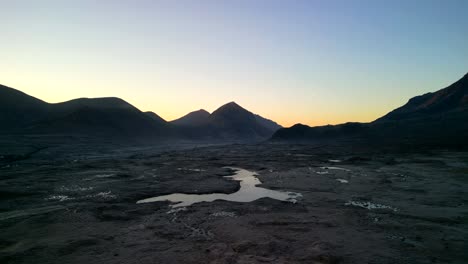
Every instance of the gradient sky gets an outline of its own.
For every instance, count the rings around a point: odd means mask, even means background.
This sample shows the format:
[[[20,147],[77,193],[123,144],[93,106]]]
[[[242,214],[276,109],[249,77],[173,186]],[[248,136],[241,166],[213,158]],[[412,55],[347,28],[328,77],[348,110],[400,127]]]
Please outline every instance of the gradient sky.
[[[464,0],[390,0],[297,1],[293,0],[195,0],[139,1],[98,0],[29,0],[0,0],[1,19],[0,28],[0,83],[17,89],[48,102],[59,102],[81,97],[120,97],[144,111],[153,111],[167,120],[175,119],[191,111],[203,108],[211,112],[224,103],[234,101],[253,112],[272,119],[285,126],[301,123],[312,125],[334,124],[349,121],[371,121],[406,102],[410,97],[443,88],[462,77],[468,70],[468,1]]]

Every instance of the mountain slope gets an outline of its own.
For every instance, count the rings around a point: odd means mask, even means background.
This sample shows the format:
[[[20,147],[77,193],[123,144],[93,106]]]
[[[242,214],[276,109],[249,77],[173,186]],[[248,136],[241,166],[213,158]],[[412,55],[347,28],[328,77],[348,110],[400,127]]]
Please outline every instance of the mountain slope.
[[[192,112],[181,118],[172,121],[171,124],[174,124],[185,137],[193,139],[238,141],[256,141],[268,139],[280,126],[270,120],[254,114],[238,105],[236,102],[230,102],[218,108],[211,114],[204,110],[200,110]]]
[[[175,125],[186,126],[198,126],[206,124],[210,115],[210,113],[203,109],[202,109],[195,111],[191,112],[184,116],[175,120],[169,122]]]
[[[332,126],[310,127],[302,125],[296,125],[292,127],[278,130],[271,138],[275,141],[290,141],[313,142],[328,140],[357,140],[379,144],[392,144],[396,145],[403,144],[431,146],[468,146],[468,75],[448,87],[435,92],[411,98],[408,103],[371,123],[349,123]]]
[[[461,111],[468,108],[468,73],[464,77],[447,87],[438,91],[411,98],[405,105],[392,111],[386,115],[376,120],[377,121],[402,120],[406,119],[426,117],[429,115],[446,113],[452,111]]]
[[[0,116],[1,132],[13,131],[21,128],[27,124],[44,118],[50,110],[50,105],[47,103],[22,92],[6,86],[0,85]]]
[[[268,137],[272,133],[269,129],[259,124],[256,119],[254,114],[241,107],[234,102],[230,102],[230,103],[223,105],[212,113],[209,118],[209,122],[212,127],[219,131],[219,135],[221,138],[244,139],[248,139],[257,140]]]
[[[243,108],[233,101],[220,107],[211,114],[209,118],[209,124],[213,130],[218,131],[218,137],[225,139],[233,139],[262,140],[269,138],[278,129],[272,126],[267,120],[259,116],[258,117],[249,111]]]
[[[148,111],[143,113],[145,114],[149,117],[154,121],[160,124],[165,124],[168,122],[155,113],[151,111]]]
[[[33,132],[48,133],[82,134],[91,135],[122,136],[155,136],[160,136],[165,134],[165,124],[159,120],[154,121],[154,116],[152,117],[119,98],[95,98],[93,99],[83,98],[73,100],[53,105],[53,110],[46,119],[32,125],[27,129]]]
[[[263,117],[257,114],[255,114],[256,121],[261,125],[272,131],[275,131],[281,128],[283,127],[281,126],[275,122],[269,119]]]
[[[134,106],[123,100],[115,97],[99,98],[81,98],[54,104],[47,103],[16,90],[5,86],[0,86],[0,115],[1,133],[31,134],[81,135],[90,136],[132,138],[167,138],[215,140],[255,141],[264,140],[270,137],[280,126],[272,121],[252,113],[233,102],[223,105],[211,114],[204,110],[192,112],[183,117],[169,123],[153,112],[142,112]]]
[[[91,136],[122,137],[138,137],[142,136],[151,137],[159,137],[169,135],[168,124],[163,120],[159,120],[155,117],[142,112],[130,104],[123,100],[118,98],[84,98],[76,99],[61,103],[54,104],[50,104],[25,94],[12,88],[0,86],[0,121],[2,125],[1,133],[38,134],[77,134]]]

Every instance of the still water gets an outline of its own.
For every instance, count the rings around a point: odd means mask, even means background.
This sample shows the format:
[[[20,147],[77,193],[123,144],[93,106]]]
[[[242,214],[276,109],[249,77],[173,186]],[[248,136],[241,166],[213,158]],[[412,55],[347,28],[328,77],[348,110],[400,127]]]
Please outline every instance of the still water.
[[[251,202],[261,198],[270,198],[282,201],[296,203],[298,198],[303,197],[300,193],[277,191],[259,187],[256,186],[261,184],[261,182],[256,176],[256,173],[254,172],[239,168],[229,168],[235,170],[235,174],[231,176],[226,176],[224,177],[240,182],[240,188],[237,192],[229,194],[220,193],[202,194],[190,194],[176,193],[139,200],[137,203],[147,203],[161,201],[168,201],[173,203],[171,206],[172,208],[189,206],[196,203],[205,202],[211,202],[217,200],[222,200],[236,202]]]

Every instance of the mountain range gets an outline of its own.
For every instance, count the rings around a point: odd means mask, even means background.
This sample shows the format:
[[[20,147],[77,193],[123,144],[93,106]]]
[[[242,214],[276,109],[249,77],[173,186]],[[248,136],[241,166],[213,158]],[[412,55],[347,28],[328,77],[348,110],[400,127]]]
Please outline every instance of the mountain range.
[[[167,139],[233,141],[263,141],[269,139],[278,142],[300,142],[305,143],[332,140],[363,140],[368,142],[425,144],[454,145],[468,145],[468,73],[460,80],[441,90],[412,98],[404,105],[369,123],[350,123],[313,127],[297,124],[289,128],[283,128],[275,122],[248,111],[234,102],[227,103],[211,113],[202,109],[191,112],[180,118],[169,122],[152,112],[143,112],[122,99],[113,97],[103,98],[81,98],[59,103],[51,104],[9,87],[0,85],[0,134],[79,135],[127,139],[137,138],[142,139]]]
[[[136,138],[161,139],[224,140],[255,141],[268,139],[280,126],[272,121],[252,113],[233,102],[223,105],[211,114],[204,110],[192,112],[181,118],[168,122],[153,112],[143,112],[122,99],[113,97],[105,98],[80,98],[61,103],[51,104],[28,95],[22,92],[9,87],[0,85],[0,120],[1,128],[0,133],[7,134],[49,134],[99,136],[127,139]]]
[[[350,140],[355,139],[364,140],[368,142],[418,144],[448,146],[463,146],[468,145],[468,73],[461,79],[449,86],[438,91],[411,98],[406,104],[369,123],[347,123],[343,124],[313,127],[297,124],[289,128],[279,129],[272,137],[272,141],[314,142],[328,140]]]
[[[182,127],[185,134],[183,135],[192,138],[215,139],[233,139],[240,140],[244,139],[255,140],[269,139],[275,131],[281,128],[281,126],[270,120],[254,114],[243,108],[234,102],[230,102],[220,107],[211,114],[202,109],[188,114],[176,120],[171,121],[172,124]]]

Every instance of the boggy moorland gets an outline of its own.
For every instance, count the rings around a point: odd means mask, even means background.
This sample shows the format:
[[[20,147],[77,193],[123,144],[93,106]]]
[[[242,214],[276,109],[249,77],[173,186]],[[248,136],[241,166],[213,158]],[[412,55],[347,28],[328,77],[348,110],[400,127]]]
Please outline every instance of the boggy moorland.
[[[193,145],[171,145],[155,147],[115,146],[75,142],[71,144],[55,144],[39,150],[16,146],[16,155],[2,156],[0,170],[0,227],[2,235],[0,241],[0,262],[8,263],[282,263],[464,263],[468,257],[466,249],[468,224],[468,153],[460,151],[413,149],[380,149],[359,145],[328,144],[322,145],[274,144],[270,143],[199,146]],[[196,194],[233,193],[239,189],[239,182],[225,177],[236,173],[228,166],[256,172],[262,188],[284,192],[301,193],[296,202],[264,198],[244,203],[219,200],[199,203],[184,207],[173,207],[170,202],[136,203],[141,199],[174,193]]]

